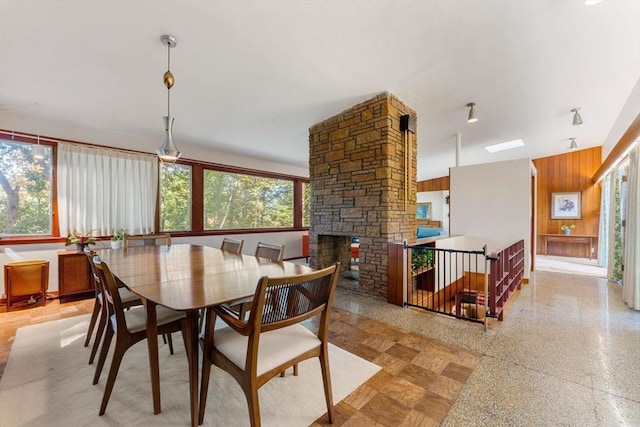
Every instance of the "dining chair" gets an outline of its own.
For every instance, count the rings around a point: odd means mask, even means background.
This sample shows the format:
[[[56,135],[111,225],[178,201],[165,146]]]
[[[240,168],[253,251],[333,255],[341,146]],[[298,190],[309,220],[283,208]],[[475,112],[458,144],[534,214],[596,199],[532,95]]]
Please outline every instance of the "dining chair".
[[[283,260],[285,246],[283,245],[270,244],[261,242],[258,242],[255,252],[255,257],[261,260],[265,260],[275,262],[279,262]],[[250,309],[253,297],[250,297],[239,300],[230,302],[228,305],[232,310],[236,312],[239,319],[244,320],[249,309]]]
[[[130,310],[124,310],[116,281],[108,266],[96,254],[92,261],[95,265],[98,276],[103,285],[104,299],[107,304],[109,312],[109,318],[105,332],[93,384],[97,384],[114,334],[116,341],[112,359],[100,409],[99,415],[104,415],[118,372],[123,356],[131,346],[147,338],[146,321],[146,311],[141,308],[134,308]],[[156,309],[158,334],[162,334],[182,331],[184,343],[186,343],[185,331],[186,327],[186,317],[184,312],[172,310],[163,306],[158,305]]]
[[[241,254],[244,242],[244,240],[240,239],[233,239],[225,237],[222,242],[220,249],[223,251],[235,254]],[[201,309],[199,314],[200,318],[199,323],[199,329],[202,333],[202,328],[204,327],[204,323],[205,313],[204,309]],[[251,302],[251,299],[247,299],[247,301]]]
[[[306,274],[284,277],[262,277],[258,283],[248,320],[244,322],[226,307],[222,305],[207,308],[200,395],[199,424],[203,423],[212,364],[229,373],[240,385],[247,400],[250,422],[252,427],[260,426],[260,413],[258,397],[258,389],[281,372],[307,359],[318,357],[320,363],[329,422],[333,423],[333,403],[328,352],[328,328],[329,314],[338,278],[340,264]],[[311,331],[300,323],[315,316],[319,316],[317,332]],[[227,325],[223,328],[213,329],[218,317]],[[274,295],[279,299],[275,305],[264,304]],[[286,404],[282,404],[282,410],[286,410]]]
[[[84,345],[84,347],[88,347],[97,322],[96,334],[89,359],[89,364],[93,363],[103,337],[104,330],[109,318],[109,314],[108,307],[105,303],[104,298],[103,285],[98,274],[93,260],[97,252],[87,249],[84,254],[87,256],[95,291],[94,307],[92,313]],[[142,302],[138,296],[134,294],[124,287],[120,286],[118,291],[123,308],[127,309],[137,306],[142,305]]]
[[[163,233],[159,234],[137,235],[132,236],[126,235],[123,240],[123,246],[125,250],[131,247],[142,246],[171,246],[171,235],[167,233]],[[169,344],[170,353],[173,354],[173,344],[171,334],[163,335],[163,342]]]
[[[285,245],[267,244],[269,243],[258,242],[256,247],[255,256],[258,258],[265,259],[278,262],[283,261],[284,255]]]
[[[45,260],[27,260],[25,261],[18,261],[8,262],[4,264],[4,281],[6,289],[6,312],[11,311],[12,306],[17,301],[23,301],[34,306],[39,301],[39,305],[45,306],[46,302],[46,292],[48,288],[49,272],[49,261]]]
[[[220,249],[227,252],[231,252],[237,254],[238,254],[242,253],[243,243],[244,245],[244,240],[237,240],[228,238],[224,238]]]
[[[123,244],[124,248],[136,246],[158,246],[162,245],[171,246],[171,235],[167,233],[163,233],[161,234],[152,234],[144,235],[126,236],[124,237]]]

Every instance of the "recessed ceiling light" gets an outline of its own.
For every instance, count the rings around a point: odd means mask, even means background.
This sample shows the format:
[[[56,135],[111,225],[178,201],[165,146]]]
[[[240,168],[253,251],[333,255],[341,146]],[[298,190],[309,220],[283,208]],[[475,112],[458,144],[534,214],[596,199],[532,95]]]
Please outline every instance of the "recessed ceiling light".
[[[514,149],[519,147],[523,147],[525,144],[523,138],[518,139],[509,141],[488,146],[482,147],[490,153],[494,153],[507,150]]]
[[[588,6],[597,4],[601,2],[603,0],[585,0],[585,5],[589,5]]]

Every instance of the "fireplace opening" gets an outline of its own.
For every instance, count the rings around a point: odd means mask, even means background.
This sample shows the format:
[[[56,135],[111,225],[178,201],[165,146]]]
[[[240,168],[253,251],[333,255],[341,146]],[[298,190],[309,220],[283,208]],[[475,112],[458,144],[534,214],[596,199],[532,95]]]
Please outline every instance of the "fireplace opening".
[[[336,235],[318,235],[318,241],[316,257],[317,268],[321,269],[329,266],[337,262],[341,262],[341,278],[355,283],[351,283],[352,286],[357,285],[359,277],[360,241],[359,237]]]

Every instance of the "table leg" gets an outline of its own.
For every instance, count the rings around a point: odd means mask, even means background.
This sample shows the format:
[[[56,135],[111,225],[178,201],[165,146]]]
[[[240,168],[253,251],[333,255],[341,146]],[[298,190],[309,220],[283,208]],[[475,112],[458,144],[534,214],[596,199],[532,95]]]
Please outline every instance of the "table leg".
[[[198,388],[199,384],[198,379],[199,364],[198,319],[198,310],[192,310],[187,312],[186,327],[185,335],[188,341],[187,346],[189,369],[189,376],[191,415],[191,426],[196,427],[198,424]]]
[[[157,414],[161,412],[160,386],[158,349],[157,332],[156,304],[151,301],[142,299],[146,311],[147,321],[147,338],[150,368],[154,413]]]
[[[545,256],[547,256],[547,239],[548,238],[544,237],[544,244],[545,252]]]

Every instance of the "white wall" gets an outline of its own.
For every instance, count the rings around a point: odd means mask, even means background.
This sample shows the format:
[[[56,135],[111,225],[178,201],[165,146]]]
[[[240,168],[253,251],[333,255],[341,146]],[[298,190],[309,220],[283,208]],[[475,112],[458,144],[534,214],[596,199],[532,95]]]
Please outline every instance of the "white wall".
[[[531,179],[537,172],[529,159],[456,167],[450,169],[450,231],[452,235],[465,235],[467,249],[480,250],[485,243],[489,253],[500,250],[522,238],[525,242],[525,268],[524,277],[528,278],[530,274],[531,256],[532,214],[535,198],[531,193]]]
[[[602,145],[602,154],[604,159],[610,154],[612,150],[636,118],[639,112],[638,106],[640,106],[640,77],[631,92],[627,100],[608,135]]]

